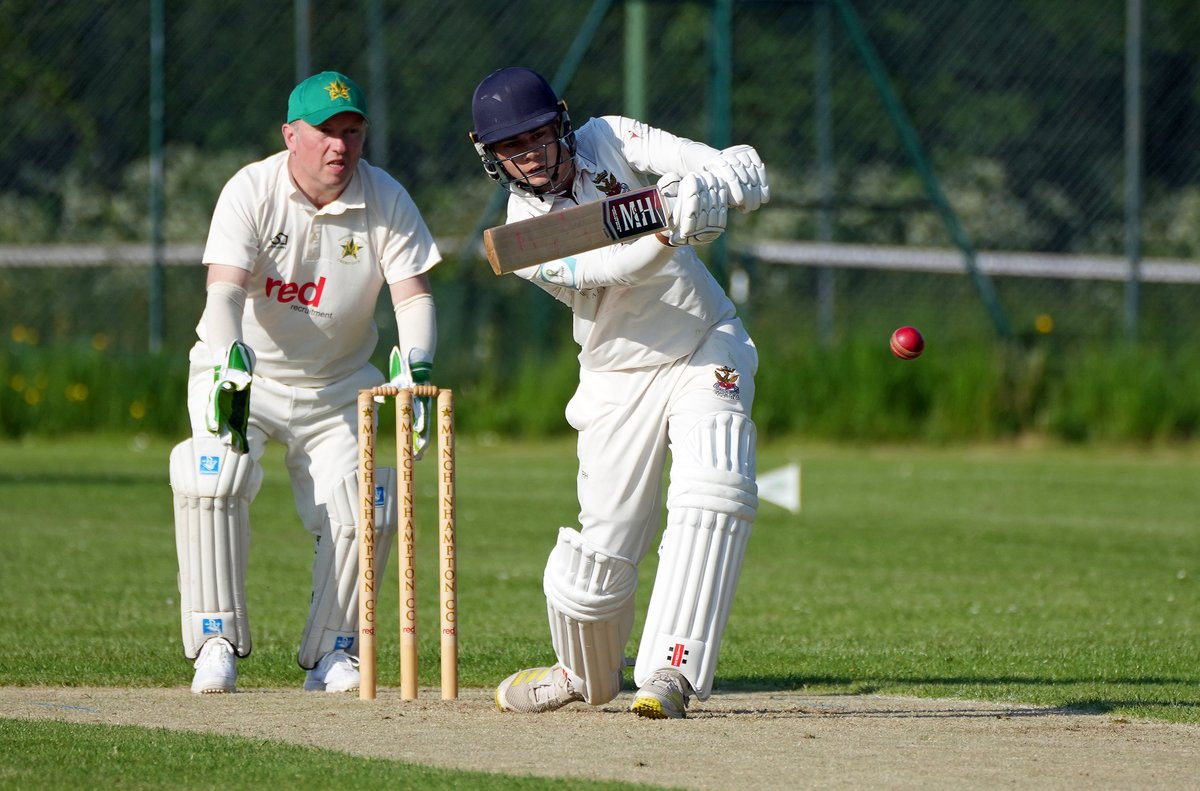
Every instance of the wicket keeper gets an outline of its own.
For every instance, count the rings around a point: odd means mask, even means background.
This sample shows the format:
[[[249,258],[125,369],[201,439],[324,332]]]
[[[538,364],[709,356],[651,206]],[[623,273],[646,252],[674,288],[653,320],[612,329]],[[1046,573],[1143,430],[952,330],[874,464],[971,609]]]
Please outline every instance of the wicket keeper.
[[[171,451],[170,478],[174,496],[183,650],[194,665],[193,693],[235,692],[237,659],[251,654],[251,631],[245,582],[250,531],[249,511],[263,477],[260,461],[269,440],[283,444],[297,515],[315,542],[308,620],[299,639],[298,663],[306,672],[304,690],[336,692],[358,690],[357,391],[384,383],[384,375],[369,362],[379,336],[373,317],[378,295],[386,284],[393,304],[400,344],[391,359],[393,385],[430,382],[436,342],[436,315],[427,274],[441,256],[411,196],[394,178],[360,158],[370,122],[366,97],[350,77],[329,70],[305,79],[291,91],[281,132],[286,149],[242,169],[227,182],[216,205],[202,262],[207,266],[207,301],[191,351],[187,402],[193,436]],[[384,568],[397,525],[393,471],[377,470],[376,568]]]

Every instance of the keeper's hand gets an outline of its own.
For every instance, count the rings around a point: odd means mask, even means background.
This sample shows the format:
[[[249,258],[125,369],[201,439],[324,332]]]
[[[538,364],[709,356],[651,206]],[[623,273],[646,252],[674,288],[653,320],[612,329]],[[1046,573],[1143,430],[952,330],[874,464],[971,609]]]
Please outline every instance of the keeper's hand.
[[[671,233],[667,239],[672,246],[711,243],[724,232],[727,221],[728,192],[724,184],[713,173],[701,172],[682,175],[671,173],[664,174],[657,184],[667,203]]]
[[[254,363],[254,355],[250,348],[241,341],[235,341],[226,354],[222,355],[223,363],[214,366],[214,384],[210,394],[205,419],[207,430],[217,436],[229,447],[239,453],[246,453],[248,449],[247,431],[250,412],[250,393]]]
[[[729,205],[738,208],[743,214],[753,211],[769,201],[770,195],[765,166],[755,149],[748,145],[739,145],[721,150],[718,159],[705,165],[703,170],[714,175],[727,187],[729,196]]]
[[[432,362],[414,361],[407,366],[398,347],[393,347],[389,357],[389,384],[399,388],[410,388],[415,384],[429,384],[432,380]],[[428,443],[432,422],[429,418],[434,409],[433,398],[428,396],[413,396],[413,453],[415,461],[421,459]],[[382,401],[381,396],[376,399]]]

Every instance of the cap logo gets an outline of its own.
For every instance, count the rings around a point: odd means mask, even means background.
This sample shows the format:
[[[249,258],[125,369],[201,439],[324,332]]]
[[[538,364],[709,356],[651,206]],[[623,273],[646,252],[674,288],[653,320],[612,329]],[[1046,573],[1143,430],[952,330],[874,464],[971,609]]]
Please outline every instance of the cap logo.
[[[339,99],[349,100],[349,89],[347,85],[339,80],[336,79],[325,87],[329,94],[330,101],[335,101]]]

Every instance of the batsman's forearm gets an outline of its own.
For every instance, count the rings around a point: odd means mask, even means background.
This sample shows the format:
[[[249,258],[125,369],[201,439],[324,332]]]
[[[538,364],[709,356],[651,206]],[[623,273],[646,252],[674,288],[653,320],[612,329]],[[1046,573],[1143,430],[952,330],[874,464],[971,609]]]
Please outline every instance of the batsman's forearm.
[[[655,234],[640,238],[628,244],[617,245],[578,256],[576,266],[576,288],[580,290],[597,287],[634,285],[656,274],[674,255],[675,248],[666,245]]]

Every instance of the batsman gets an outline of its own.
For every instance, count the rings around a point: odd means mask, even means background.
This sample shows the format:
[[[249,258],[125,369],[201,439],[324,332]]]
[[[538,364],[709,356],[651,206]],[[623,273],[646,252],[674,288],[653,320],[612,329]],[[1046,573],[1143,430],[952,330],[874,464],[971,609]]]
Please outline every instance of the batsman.
[[[621,116],[596,117],[574,130],[564,103],[540,74],[524,67],[508,67],[488,75],[474,90],[472,139],[488,176],[509,189],[507,221],[513,223],[657,183],[668,205],[669,231],[521,269],[515,272],[571,308],[580,364],[579,386],[566,408],[567,421],[577,430],[579,527],[559,527],[542,577],[555,664],[518,671],[495,690],[500,711],[547,712],[579,700],[597,706],[613,700],[621,690],[625,648],[633,627],[638,565],[652,547],[662,525],[663,475],[671,456],[658,568],[636,659],[633,713],[648,718],[684,718],[691,697],[707,700],[758,504],[755,465],[756,430],[751,418],[758,354],[732,303],[698,257],[695,247],[716,240],[725,230],[729,208],[751,212],[770,199],[765,168],[756,150],[743,144],[720,151]]]
[[[170,455],[170,478],[174,496],[183,650],[194,663],[194,694],[235,692],[238,659],[251,653],[251,631],[246,590],[250,508],[262,480],[261,460],[269,440],[282,444],[297,514],[314,542],[311,597],[297,656],[308,691],[340,692],[358,689],[358,497],[357,391],[383,384],[383,375],[369,360],[379,340],[373,312],[385,284],[392,300],[400,344],[389,360],[393,385],[430,382],[436,341],[436,316],[427,273],[441,259],[431,234],[408,192],[387,173],[361,159],[369,119],[365,94],[350,78],[332,70],[309,77],[292,90],[281,132],[286,149],[241,169],[224,186],[214,211],[203,260],[207,268],[207,298],[190,357],[188,404],[192,437],[176,446]],[[376,568],[385,568],[397,524],[394,470],[376,470]],[[419,401],[414,412],[418,453],[429,436],[425,413]]]

